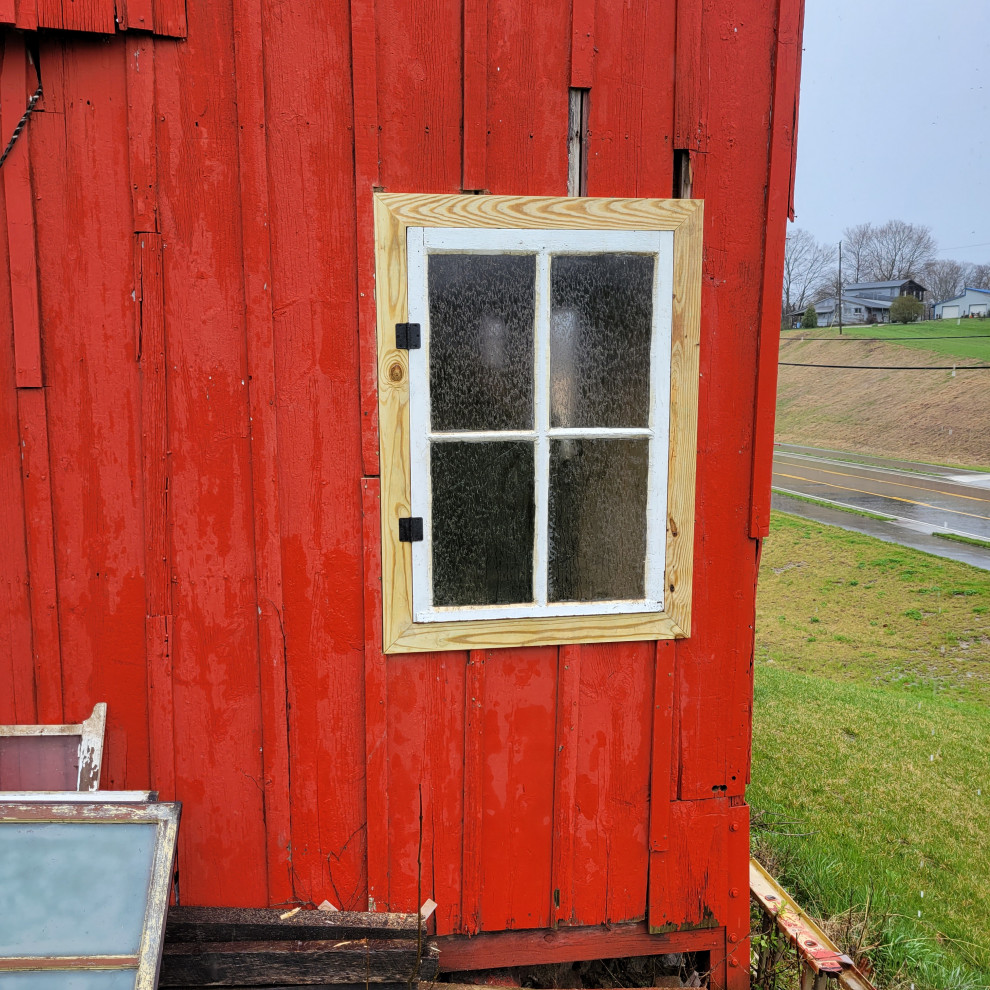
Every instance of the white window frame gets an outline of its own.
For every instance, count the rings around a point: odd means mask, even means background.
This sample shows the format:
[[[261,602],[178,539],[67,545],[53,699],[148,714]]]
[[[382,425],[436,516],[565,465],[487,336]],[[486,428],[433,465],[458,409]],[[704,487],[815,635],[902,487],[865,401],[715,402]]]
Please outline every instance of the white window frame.
[[[416,622],[661,612],[664,606],[665,520],[669,418],[673,264],[673,232],[664,231],[565,230],[490,228],[407,228],[409,322],[421,324],[422,346],[409,352],[411,513],[423,519],[424,540],[413,545],[413,615]],[[533,430],[430,432],[430,340],[428,290],[428,256],[441,253],[535,255],[536,263]],[[655,257],[650,358],[649,426],[639,428],[553,428],[550,424],[550,257],[622,253]],[[432,442],[474,441],[526,439],[535,444],[535,515],[533,561],[533,603],[443,607],[433,605],[430,452]],[[647,484],[645,578],[643,599],[548,602],[548,558],[550,439],[641,438],[649,440],[649,464]]]

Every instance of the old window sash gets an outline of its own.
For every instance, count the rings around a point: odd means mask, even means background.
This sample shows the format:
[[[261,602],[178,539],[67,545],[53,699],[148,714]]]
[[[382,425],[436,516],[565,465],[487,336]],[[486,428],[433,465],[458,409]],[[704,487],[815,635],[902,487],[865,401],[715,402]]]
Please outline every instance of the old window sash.
[[[496,618],[510,619],[554,615],[568,616],[663,611],[669,391],[673,261],[673,236],[670,231],[532,230],[477,228],[454,229],[411,227],[407,229],[409,320],[422,327],[422,344],[409,353],[411,478],[411,515],[423,518],[424,540],[413,545],[413,610],[415,622],[460,621]],[[536,259],[532,429],[525,430],[431,431],[430,377],[429,257],[442,253],[486,255],[522,254]],[[646,427],[552,427],[550,412],[550,269],[553,258],[580,255],[638,255],[654,260],[649,367],[649,421]],[[432,522],[431,446],[438,443],[499,441],[520,440],[535,444],[535,528],[532,567],[533,603],[441,607],[434,605]],[[648,442],[644,598],[620,599],[548,601],[550,440],[563,439],[641,439]]]
[[[390,653],[448,649],[669,638],[687,635],[690,628],[696,438],[702,203],[689,200],[576,199],[531,197],[439,196],[378,194],[375,198],[382,538],[383,649]],[[429,373],[415,364],[423,354],[396,347],[395,323],[417,321],[409,314],[424,306],[425,271],[418,275],[407,245],[422,241],[422,250],[443,250],[441,244],[468,244],[480,229],[502,232],[494,237],[525,239],[532,231],[545,252],[581,253],[578,233],[593,231],[594,248],[588,253],[604,254],[603,240],[612,230],[644,235],[660,258],[658,232],[669,232],[672,281],[659,289],[667,300],[653,309],[658,324],[669,311],[669,369],[660,388],[667,414],[667,445],[659,435],[660,417],[651,417],[655,458],[666,462],[666,505],[652,505],[647,517],[661,535],[663,588],[630,610],[612,611],[612,606],[586,614],[567,602],[558,613],[492,615],[492,606],[481,606],[485,617],[453,619],[441,614],[424,615],[415,592],[414,557],[425,545],[400,542],[397,521],[410,515],[422,516],[426,527],[430,512],[416,493],[412,475],[419,470],[413,444],[428,442],[421,426],[414,437],[416,386],[409,380]],[[660,501],[664,499],[662,486],[655,485]],[[662,263],[658,262],[659,282],[663,281]]]
[[[0,969],[12,985],[76,981],[113,990],[156,990],[173,872],[180,808],[178,803],[141,803],[67,802],[56,796],[44,803],[0,802],[0,868],[4,896],[0,901]]]

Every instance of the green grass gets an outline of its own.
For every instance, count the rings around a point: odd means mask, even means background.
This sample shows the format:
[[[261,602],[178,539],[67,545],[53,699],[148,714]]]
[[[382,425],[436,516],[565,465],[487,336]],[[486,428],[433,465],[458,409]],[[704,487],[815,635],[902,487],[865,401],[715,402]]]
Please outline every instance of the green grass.
[[[871,955],[883,983],[917,989],[990,987],[990,841],[986,838],[990,821],[990,573],[775,512],[763,553],[758,601],[753,781],[748,795],[755,821],[772,827],[755,833],[771,852],[781,881],[811,913],[827,920],[870,899],[880,943]]]
[[[762,663],[756,673],[753,782],[748,795],[752,808],[764,812],[772,830],[762,837],[775,850],[782,884],[811,914],[828,919],[872,899],[881,945],[871,956],[883,980],[927,989],[990,986],[990,943],[985,924],[990,915],[990,847],[986,834],[990,802],[990,769],[987,758],[987,708],[934,696],[916,698],[895,690],[844,684]]]
[[[762,558],[757,609],[757,659],[784,665],[794,671],[824,675],[838,682],[854,681],[867,686],[882,686],[921,696],[936,694],[990,706],[990,605],[990,572],[793,516],[775,512]]]
[[[941,539],[943,539],[984,548],[990,548],[990,541],[985,540],[960,534],[935,531],[931,534]]]
[[[852,338],[878,338],[910,348],[929,351],[950,358],[966,359],[975,363],[990,363],[990,336],[981,339],[979,335],[990,335],[990,319],[962,319],[957,327],[955,318],[950,320],[928,321],[911,324],[888,324],[850,328],[844,328],[843,335]],[[783,339],[806,337],[838,337],[837,327],[808,330],[784,331]],[[935,338],[948,336],[953,337],[974,338],[940,340]],[[906,340],[902,338],[927,338],[919,340]]]

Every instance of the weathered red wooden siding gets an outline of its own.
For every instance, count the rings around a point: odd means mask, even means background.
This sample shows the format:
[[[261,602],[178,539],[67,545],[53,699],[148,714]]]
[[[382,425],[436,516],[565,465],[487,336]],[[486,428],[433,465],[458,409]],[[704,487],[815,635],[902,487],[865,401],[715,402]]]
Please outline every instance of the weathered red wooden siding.
[[[765,523],[779,268],[794,138],[802,0],[755,5],[736,0],[424,0],[372,0],[289,6],[234,0],[189,6],[187,39],[40,35],[44,99],[3,169],[0,211],[0,721],[81,719],[98,699],[110,702],[105,786],[154,787],[184,802],[179,866],[182,902],[227,905],[314,903],[411,909],[433,896],[440,934],[647,919],[655,929],[712,924],[745,941],[744,875],[755,581]],[[385,657],[381,654],[371,190],[565,194],[569,85],[590,89],[587,193],[604,196],[672,196],[675,152],[690,155],[694,195],[706,199],[693,637],[685,641]],[[9,135],[36,83],[21,34],[6,33],[0,79],[0,127]]]

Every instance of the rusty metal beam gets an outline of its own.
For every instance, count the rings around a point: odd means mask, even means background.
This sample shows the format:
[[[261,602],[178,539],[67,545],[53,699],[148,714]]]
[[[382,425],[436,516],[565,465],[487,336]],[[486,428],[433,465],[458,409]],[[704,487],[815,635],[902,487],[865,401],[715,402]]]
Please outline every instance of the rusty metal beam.
[[[796,903],[756,859],[750,858],[750,892],[766,914],[772,918],[791,944],[796,946],[802,961],[801,990],[820,990],[828,978],[836,978],[841,990],[876,990],[873,984],[855,965],[852,959],[838,948],[825,933]]]

